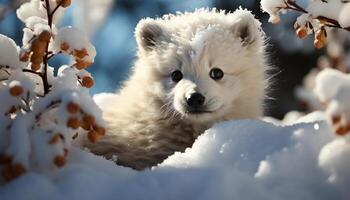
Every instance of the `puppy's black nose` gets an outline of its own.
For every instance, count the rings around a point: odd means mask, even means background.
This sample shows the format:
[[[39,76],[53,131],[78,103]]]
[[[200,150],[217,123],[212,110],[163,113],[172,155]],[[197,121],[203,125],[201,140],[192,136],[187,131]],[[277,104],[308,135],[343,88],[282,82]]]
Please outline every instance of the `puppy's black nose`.
[[[202,94],[198,93],[194,93],[186,100],[189,107],[194,108],[198,108],[203,105],[205,101],[205,97]]]

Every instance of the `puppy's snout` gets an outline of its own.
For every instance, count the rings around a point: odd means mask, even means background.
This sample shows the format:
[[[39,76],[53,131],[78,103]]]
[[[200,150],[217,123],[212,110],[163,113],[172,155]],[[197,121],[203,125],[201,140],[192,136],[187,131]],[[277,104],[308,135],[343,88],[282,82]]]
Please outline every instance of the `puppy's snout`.
[[[205,102],[205,98],[202,94],[198,93],[194,93],[190,95],[190,97],[186,99],[186,101],[189,107],[194,108],[198,108],[202,106],[203,106],[204,102]]]

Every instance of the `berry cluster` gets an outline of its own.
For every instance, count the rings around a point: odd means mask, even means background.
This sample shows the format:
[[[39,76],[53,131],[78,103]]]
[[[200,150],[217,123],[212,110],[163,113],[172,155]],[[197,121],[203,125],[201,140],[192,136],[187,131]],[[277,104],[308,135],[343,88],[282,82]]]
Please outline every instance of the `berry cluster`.
[[[0,59],[0,96],[2,103],[0,110],[0,184],[2,180],[10,181],[29,171],[41,169],[54,169],[65,165],[74,141],[78,142],[77,138],[86,139],[93,143],[106,134],[101,111],[94,102],[89,94],[88,89],[94,85],[93,77],[85,69],[93,64],[96,53],[95,48],[84,34],[71,27],[65,27],[57,29],[55,23],[58,19],[55,15],[71,5],[71,0],[31,0],[20,7],[17,11],[17,15],[25,24],[23,40],[23,45],[20,49],[13,40],[0,34],[0,52],[6,59]],[[72,64],[57,67],[58,71],[57,75],[54,74],[55,67],[49,66],[50,58],[62,53],[72,57]]]

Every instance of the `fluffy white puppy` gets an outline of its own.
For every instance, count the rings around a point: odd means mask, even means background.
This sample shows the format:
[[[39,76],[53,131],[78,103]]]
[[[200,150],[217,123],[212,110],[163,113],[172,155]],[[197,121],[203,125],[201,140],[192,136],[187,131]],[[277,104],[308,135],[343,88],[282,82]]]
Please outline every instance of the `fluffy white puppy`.
[[[102,109],[104,118],[107,123],[107,135],[96,144],[86,144],[94,153],[108,157],[116,155],[118,164],[131,167],[138,170],[150,167],[158,164],[176,151],[184,151],[187,147],[191,147],[196,138],[215,123],[226,120],[248,118],[256,118],[261,116],[264,96],[267,85],[266,72],[268,68],[265,56],[265,39],[258,20],[247,10],[239,9],[232,13],[226,13],[222,11],[202,9],[190,13],[167,15],[157,19],[148,18],[140,21],[137,26],[135,34],[138,46],[138,53],[131,77],[126,81],[117,94],[98,94],[95,99]]]

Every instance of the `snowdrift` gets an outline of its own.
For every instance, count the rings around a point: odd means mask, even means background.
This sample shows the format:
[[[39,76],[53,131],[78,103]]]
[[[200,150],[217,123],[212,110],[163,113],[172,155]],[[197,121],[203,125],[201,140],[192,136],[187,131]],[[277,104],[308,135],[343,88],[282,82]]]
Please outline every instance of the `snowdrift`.
[[[336,199],[350,199],[350,191],[347,187],[350,183],[350,150],[349,137],[340,137],[333,133],[325,120],[324,113],[318,112],[299,119],[296,124],[284,125],[279,122],[268,122],[260,120],[248,120],[230,121],[218,124],[206,132],[197,139],[192,148],[188,148],[184,153],[176,153],[158,166],[152,169],[139,172],[115,165],[113,162],[76,148],[72,149],[68,164],[59,170],[34,172],[28,173],[4,186],[0,187],[0,199],[4,200],[11,199],[86,199],[215,199],[305,199],[309,200]]]

